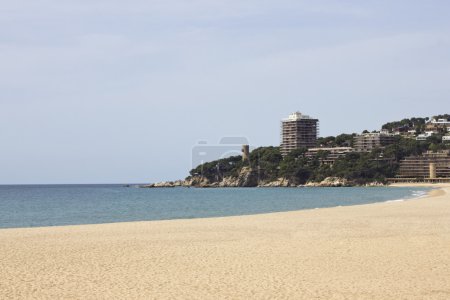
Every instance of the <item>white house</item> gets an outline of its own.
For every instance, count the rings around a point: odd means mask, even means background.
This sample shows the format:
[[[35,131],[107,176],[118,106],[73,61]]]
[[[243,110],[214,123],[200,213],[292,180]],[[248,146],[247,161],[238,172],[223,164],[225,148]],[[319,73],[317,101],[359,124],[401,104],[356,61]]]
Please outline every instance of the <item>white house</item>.
[[[427,140],[427,138],[432,136],[435,133],[432,131],[426,131],[425,133],[421,134],[419,134],[416,138],[417,141],[423,141]]]

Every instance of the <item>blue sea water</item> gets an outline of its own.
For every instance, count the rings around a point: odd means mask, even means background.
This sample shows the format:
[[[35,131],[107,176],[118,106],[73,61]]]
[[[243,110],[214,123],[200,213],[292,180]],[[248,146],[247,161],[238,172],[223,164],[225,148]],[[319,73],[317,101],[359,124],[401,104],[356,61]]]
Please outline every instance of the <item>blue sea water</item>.
[[[18,186],[0,186],[0,228],[9,228],[104,223],[119,222],[196,218],[243,215],[351,205],[363,204],[416,197],[426,194],[429,188],[389,187],[316,188],[244,188],[212,189],[178,188],[148,189],[129,188],[118,185],[58,185]]]

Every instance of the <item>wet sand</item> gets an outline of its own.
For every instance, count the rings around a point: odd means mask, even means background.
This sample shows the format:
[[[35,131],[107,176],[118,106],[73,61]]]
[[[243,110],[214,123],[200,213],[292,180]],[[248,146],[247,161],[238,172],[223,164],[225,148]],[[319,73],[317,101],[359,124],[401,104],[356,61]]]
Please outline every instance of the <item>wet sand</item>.
[[[450,185],[440,185],[443,189],[433,191],[429,196],[419,199],[365,205],[246,216],[202,219],[161,221],[0,230],[0,299],[250,299],[450,299]]]

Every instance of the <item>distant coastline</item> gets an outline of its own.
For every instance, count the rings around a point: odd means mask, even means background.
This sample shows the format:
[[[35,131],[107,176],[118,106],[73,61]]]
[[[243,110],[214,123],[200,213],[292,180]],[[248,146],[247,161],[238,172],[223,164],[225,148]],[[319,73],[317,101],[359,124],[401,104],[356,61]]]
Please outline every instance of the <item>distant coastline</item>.
[[[216,182],[210,183],[207,179],[198,177],[185,180],[169,181],[156,183],[137,185],[140,188],[170,188],[179,187],[192,188],[190,187],[199,188],[252,188],[256,187],[263,188],[290,188],[313,187],[372,187],[389,186],[389,184],[375,181],[363,184],[349,181],[345,178],[329,177],[320,182],[308,182],[305,184],[296,184],[284,178],[280,178],[276,180],[267,182],[251,182],[244,180],[240,180],[240,178],[227,178],[220,182]]]

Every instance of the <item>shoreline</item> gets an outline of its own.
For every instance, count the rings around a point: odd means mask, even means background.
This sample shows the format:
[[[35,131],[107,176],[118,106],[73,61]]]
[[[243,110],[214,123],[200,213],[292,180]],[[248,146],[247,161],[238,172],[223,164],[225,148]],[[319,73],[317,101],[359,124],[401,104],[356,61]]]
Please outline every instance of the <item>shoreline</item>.
[[[60,298],[83,299],[114,298],[197,298],[246,299],[250,298],[329,299],[448,299],[450,292],[450,258],[448,254],[450,239],[450,184],[433,190],[425,197],[390,203],[385,202],[357,205],[253,215],[197,219],[187,219],[47,227],[24,228],[0,230],[0,298],[30,298],[49,299]]]
[[[422,199],[422,198],[433,197],[433,191],[438,191],[447,186],[450,186],[450,184],[429,184],[402,183],[398,184],[393,184],[381,186],[364,186],[318,187],[309,186],[304,188],[351,188],[356,187],[377,188],[400,187],[422,187],[433,188],[422,195],[406,198],[394,199],[376,202],[345,205],[341,205],[326,207],[318,207],[292,210],[268,212],[249,214],[220,216],[204,217],[188,218],[166,219],[148,220],[124,221],[100,223],[70,224],[65,225],[43,226],[13,227],[0,228],[0,232],[3,230],[28,229],[53,228],[66,227],[87,226],[110,225],[117,224],[136,223],[157,222],[178,221],[176,220],[182,221],[202,219],[212,219],[236,217],[241,217],[265,215],[294,212],[313,211],[318,210],[339,208],[344,207],[348,207],[372,205],[395,202],[401,202]],[[255,189],[260,188],[272,188],[276,189],[283,188],[291,189],[300,187],[254,187]],[[232,188],[230,189],[243,188],[248,189],[244,187],[222,187],[222,189]],[[179,188],[185,188],[184,186]]]

